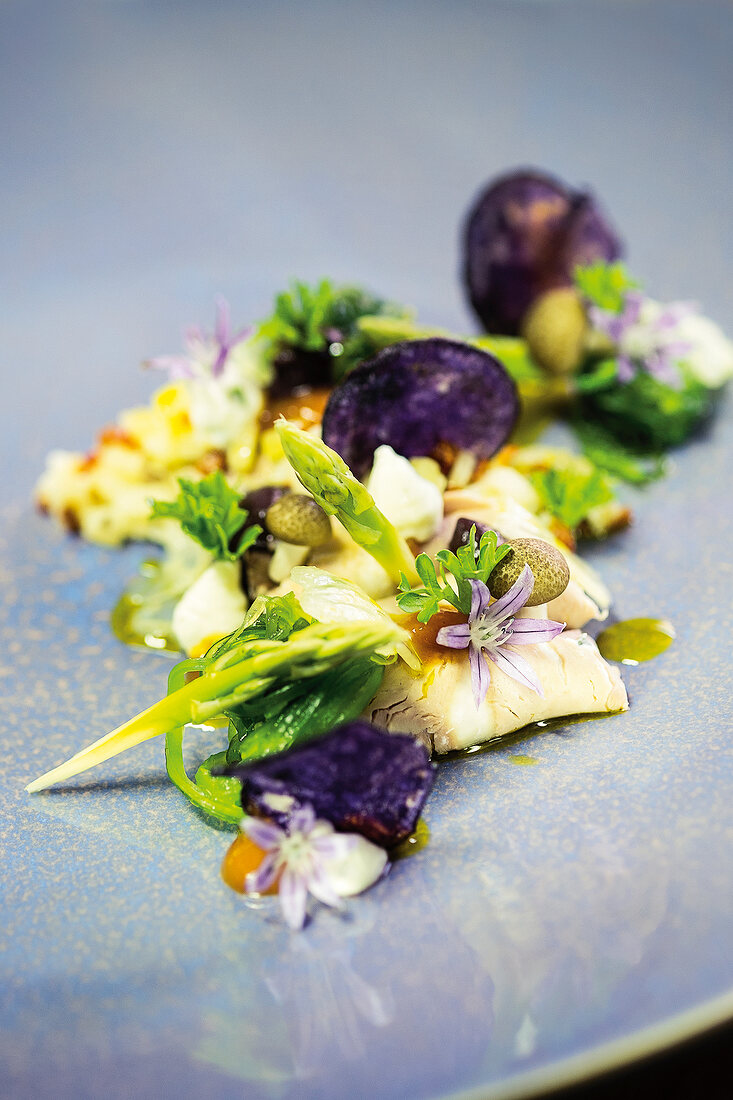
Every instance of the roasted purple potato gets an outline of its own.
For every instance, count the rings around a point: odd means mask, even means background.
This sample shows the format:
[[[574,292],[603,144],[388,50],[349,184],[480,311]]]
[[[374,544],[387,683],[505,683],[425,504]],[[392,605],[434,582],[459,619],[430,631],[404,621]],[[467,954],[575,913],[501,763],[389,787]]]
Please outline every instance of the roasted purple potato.
[[[410,736],[388,733],[363,720],[356,720],[335,729],[325,736],[294,749],[247,765],[237,765],[227,770],[242,782],[242,805],[245,812],[269,818],[285,827],[290,813],[298,805],[311,804],[317,817],[330,821],[337,830],[359,833],[388,848],[407,838],[414,830],[423,805],[433,784],[434,772],[427,750]],[[283,803],[283,796],[294,801],[286,808]]]
[[[520,170],[500,177],[480,193],[470,210],[463,230],[463,272],[470,303],[485,329],[493,334],[519,335],[523,317],[536,298],[546,291],[571,285],[575,267],[599,261],[609,262],[619,258],[623,250],[621,241],[589,192],[575,191],[557,179],[535,170]]]
[[[493,356],[466,343],[442,338],[431,338],[394,344],[357,366],[331,394],[325,410],[322,427],[324,443],[339,453],[358,478],[368,473],[376,447],[386,443],[404,457],[432,456],[441,444],[472,452],[480,460],[490,458],[508,440],[519,413],[519,401],[515,384],[501,363]]]

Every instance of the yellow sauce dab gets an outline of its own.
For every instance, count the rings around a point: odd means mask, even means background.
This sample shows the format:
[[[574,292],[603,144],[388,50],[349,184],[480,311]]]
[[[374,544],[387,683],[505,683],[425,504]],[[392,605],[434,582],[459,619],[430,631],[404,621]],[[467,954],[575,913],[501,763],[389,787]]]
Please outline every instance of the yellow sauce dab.
[[[221,877],[229,887],[239,893],[245,893],[245,879],[248,873],[255,871],[260,865],[266,854],[245,835],[240,833],[233,841],[224,857],[221,868]],[[279,880],[275,880],[263,893],[268,894],[277,893]]]
[[[598,648],[603,658],[627,664],[634,664],[651,659],[661,654],[670,646],[676,635],[674,628],[670,622],[664,619],[636,618],[613,624],[601,633],[597,639]]]

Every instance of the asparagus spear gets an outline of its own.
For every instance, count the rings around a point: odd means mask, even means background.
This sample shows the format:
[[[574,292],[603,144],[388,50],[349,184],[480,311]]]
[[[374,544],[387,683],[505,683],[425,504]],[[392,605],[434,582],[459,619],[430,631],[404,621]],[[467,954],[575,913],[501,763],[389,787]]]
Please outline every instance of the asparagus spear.
[[[282,682],[317,674],[358,656],[370,656],[380,647],[406,641],[407,634],[387,618],[378,621],[347,624],[313,624],[298,631],[285,641],[260,640],[242,643],[214,659],[201,675],[29,784],[25,789],[31,794],[70,778],[146,740],[190,723],[201,723],[254,698]]]
[[[420,581],[415,567],[415,559],[406,541],[378,508],[365,487],[356,479],[340,456],[321,441],[283,419],[275,424],[286,457],[303,485],[328,514],[335,515],[355,542],[374,557],[398,586],[403,572],[411,584],[418,585]]]

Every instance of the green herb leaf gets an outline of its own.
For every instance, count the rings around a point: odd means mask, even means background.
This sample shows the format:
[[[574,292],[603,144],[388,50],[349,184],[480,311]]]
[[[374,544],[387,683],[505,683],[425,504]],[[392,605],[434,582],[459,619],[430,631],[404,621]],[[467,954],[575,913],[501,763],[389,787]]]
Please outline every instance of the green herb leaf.
[[[180,493],[174,502],[153,501],[151,514],[152,518],[170,518],[177,521],[184,532],[221,560],[236,561],[254,542],[263,529],[255,523],[245,528],[235,550],[230,549],[233,539],[245,526],[248,513],[239,507],[239,494],[228,485],[221,471],[216,471],[196,483],[179,477]]]
[[[401,576],[397,598],[398,606],[407,613],[417,613],[418,621],[424,623],[439,611],[441,601],[448,602],[463,614],[468,615],[471,605],[472,591],[470,581],[475,579],[487,582],[490,574],[498,563],[511,551],[507,544],[499,545],[495,531],[484,532],[477,546],[476,537],[476,526],[472,525],[467,543],[459,548],[455,554],[447,548],[438,552],[435,562],[426,554],[420,554],[414,563],[423,586],[412,586],[405,574]]]
[[[323,734],[360,714],[377,692],[384,673],[384,667],[367,658],[360,658],[343,664],[314,677],[286,686],[279,696],[274,692],[263,698],[257,716],[251,717],[251,707],[232,724],[230,741],[226,756],[228,764],[257,759],[279,752]]]
[[[294,594],[291,592],[281,596],[258,596],[249,609],[241,626],[235,632],[216,643],[205,656],[210,659],[214,659],[244,643],[259,640],[285,641],[294,633],[309,625],[313,621],[306,616]]]
[[[326,344],[325,330],[336,290],[328,279],[324,279],[314,286],[296,280],[289,290],[277,294],[272,315],[260,324],[258,334],[279,346],[288,346],[309,351],[323,350]]]
[[[577,392],[582,394],[595,392],[606,389],[616,384],[618,375],[618,367],[615,359],[606,358],[592,364],[587,370],[576,376],[575,387]]]
[[[589,472],[566,467],[532,472],[530,478],[548,511],[556,517],[570,529],[575,529],[587,515],[590,510],[613,499],[614,494],[606,476],[597,468]]]
[[[710,391],[694,377],[684,364],[680,362],[681,384],[677,387],[669,386],[644,370],[639,370],[629,382],[586,394],[582,404],[582,410],[586,418],[602,426],[613,438],[637,453],[655,455],[680,444],[688,438],[708,412],[711,405]]]
[[[590,303],[608,312],[619,313],[623,310],[625,297],[629,290],[638,288],[639,284],[630,276],[626,267],[621,261],[609,264],[600,261],[593,264],[576,268],[574,274],[575,285],[584,298]]]

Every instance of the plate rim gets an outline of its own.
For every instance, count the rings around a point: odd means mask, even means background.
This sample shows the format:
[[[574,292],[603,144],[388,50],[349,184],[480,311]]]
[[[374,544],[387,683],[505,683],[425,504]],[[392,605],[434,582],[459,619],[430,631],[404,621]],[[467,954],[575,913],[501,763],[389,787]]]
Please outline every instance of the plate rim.
[[[549,1095],[560,1089],[596,1080],[609,1073],[643,1063],[646,1059],[670,1050],[678,1044],[698,1038],[720,1026],[733,1022],[733,989],[711,999],[635,1031],[594,1047],[556,1060],[534,1069],[521,1072],[510,1078],[449,1094],[435,1100],[528,1100]]]

